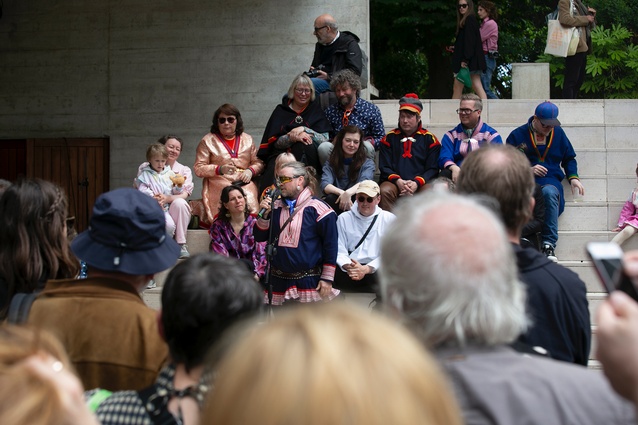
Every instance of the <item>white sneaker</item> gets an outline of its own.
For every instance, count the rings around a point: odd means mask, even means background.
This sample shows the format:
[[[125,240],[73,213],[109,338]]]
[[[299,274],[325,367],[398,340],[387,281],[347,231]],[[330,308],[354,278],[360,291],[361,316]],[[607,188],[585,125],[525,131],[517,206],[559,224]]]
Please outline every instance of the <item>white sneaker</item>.
[[[148,283],[146,287],[146,289],[153,289],[157,287],[156,282],[154,279],[151,279]]]
[[[558,262],[558,260],[555,254],[554,248],[551,245],[547,243],[543,245],[542,251],[550,261],[554,262]]]
[[[190,252],[189,254],[188,248],[186,244],[181,244],[181,247],[179,259],[181,259],[190,257]]]

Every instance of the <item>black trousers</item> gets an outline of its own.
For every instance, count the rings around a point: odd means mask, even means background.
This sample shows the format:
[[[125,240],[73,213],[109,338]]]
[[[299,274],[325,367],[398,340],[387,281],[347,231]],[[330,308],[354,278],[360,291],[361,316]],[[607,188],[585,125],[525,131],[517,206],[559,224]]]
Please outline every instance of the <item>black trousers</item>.
[[[565,58],[565,64],[563,94],[563,99],[576,99],[583,83],[586,74],[587,52],[582,52]]]

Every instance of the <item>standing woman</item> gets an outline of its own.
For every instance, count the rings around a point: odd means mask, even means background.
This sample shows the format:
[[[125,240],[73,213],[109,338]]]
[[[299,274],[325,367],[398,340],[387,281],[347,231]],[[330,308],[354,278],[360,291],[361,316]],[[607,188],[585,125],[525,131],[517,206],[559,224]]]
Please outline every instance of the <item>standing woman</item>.
[[[46,281],[50,279],[67,279],[77,277],[80,263],[70,250],[67,234],[66,220],[67,214],[67,200],[61,188],[53,183],[44,180],[26,178],[8,187],[0,197],[0,226],[2,233],[0,240],[0,319],[5,318],[10,300],[17,293],[31,293],[43,288]]]
[[[481,99],[485,99],[486,95],[481,82],[481,74],[486,68],[478,22],[475,15],[473,0],[458,0],[457,9],[457,37],[454,46],[454,52],[452,58],[452,66],[455,77],[462,68],[467,68],[470,73],[472,83],[472,87],[476,93]],[[464,84],[454,77],[453,94],[453,99],[460,99],[463,92]]]
[[[498,56],[498,26],[496,21],[497,17],[497,12],[496,5],[492,2],[488,0],[481,0],[478,4],[478,9],[477,13],[482,22],[480,26],[480,32],[482,43],[482,47],[486,64],[486,69],[481,75],[482,85],[488,99],[498,99],[491,89],[491,83],[493,74],[496,67],[496,59]]]
[[[212,224],[208,232],[211,237],[210,251],[228,257],[239,259],[249,268],[257,281],[264,276],[266,268],[266,242],[256,242],[253,234],[253,230],[256,223],[256,217],[249,214],[245,194],[241,187],[231,185],[224,188],[221,193],[221,206],[218,216]]]
[[[356,194],[360,181],[373,180],[375,167],[374,161],[368,158],[364,144],[362,130],[355,126],[344,126],[335,137],[334,144],[336,148],[332,150],[329,160],[324,164],[321,182],[321,188],[325,195],[325,201],[339,214],[350,210],[353,204],[353,198]]]
[[[197,176],[203,179],[202,197],[207,216],[204,222],[211,223],[218,211],[220,195],[223,188],[232,184],[241,185],[246,193],[249,211],[254,214],[257,210],[258,202],[257,185],[251,180],[263,171],[264,164],[257,157],[257,150],[250,135],[244,132],[243,120],[237,107],[230,104],[224,104],[215,111],[210,132],[204,136],[197,147],[194,171]]]
[[[586,7],[580,0],[559,0],[558,6],[559,12],[559,22],[566,27],[579,27],[580,34],[580,38],[575,55],[566,57],[565,62],[563,93],[563,99],[576,99],[585,77],[585,71],[587,59],[587,55],[592,52],[591,30],[595,27],[595,18],[596,10],[590,7]]]

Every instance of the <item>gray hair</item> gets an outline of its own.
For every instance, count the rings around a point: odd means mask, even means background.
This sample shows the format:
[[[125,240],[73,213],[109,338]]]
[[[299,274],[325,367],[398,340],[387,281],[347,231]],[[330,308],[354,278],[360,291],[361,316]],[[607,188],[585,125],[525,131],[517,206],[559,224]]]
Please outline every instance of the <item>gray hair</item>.
[[[299,86],[308,86],[311,91],[311,101],[315,101],[316,94],[314,85],[311,79],[306,75],[302,73],[296,76],[293,80],[287,92],[288,98],[292,100],[294,95],[294,90]]]
[[[402,313],[407,326],[428,346],[434,347],[443,345],[462,346],[471,343],[488,346],[510,343],[528,328],[528,320],[525,313],[525,287],[518,279],[515,258],[503,226],[494,214],[470,196],[463,197],[447,193],[426,192],[407,200],[397,212],[397,218],[382,239],[380,277],[382,295],[389,308]]]
[[[469,101],[474,101],[474,108],[482,111],[483,107],[483,105],[482,101],[480,97],[474,93],[466,93],[461,96],[460,101],[468,100]]]
[[[358,97],[362,88],[360,77],[353,71],[349,69],[343,69],[333,74],[330,81],[330,89],[334,92],[338,86],[343,86],[347,85],[351,87],[357,94]]]
[[[304,181],[303,186],[304,188],[308,186],[310,182],[310,178],[308,174],[307,166],[303,162],[296,161],[288,163],[281,166],[280,170],[287,168],[293,169],[293,174],[295,177],[304,176]]]

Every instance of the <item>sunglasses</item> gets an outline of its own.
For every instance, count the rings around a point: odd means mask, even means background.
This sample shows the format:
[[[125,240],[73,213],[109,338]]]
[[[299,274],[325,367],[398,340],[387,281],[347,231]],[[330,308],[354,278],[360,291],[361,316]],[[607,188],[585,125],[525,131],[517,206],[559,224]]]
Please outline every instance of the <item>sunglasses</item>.
[[[463,9],[468,7],[468,4],[459,4],[458,7],[459,9]]]
[[[217,119],[220,124],[223,124],[227,122],[230,124],[234,123],[236,120],[236,118],[234,117],[221,117]]]
[[[287,176],[280,176],[276,178],[277,184],[280,186],[289,182],[290,182],[295,178],[300,177],[298,176],[289,177]]]
[[[374,200],[374,198],[370,197],[360,196],[362,195],[358,196],[357,197],[357,201],[360,203],[365,203],[363,202],[372,203]]]

